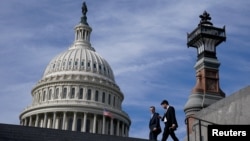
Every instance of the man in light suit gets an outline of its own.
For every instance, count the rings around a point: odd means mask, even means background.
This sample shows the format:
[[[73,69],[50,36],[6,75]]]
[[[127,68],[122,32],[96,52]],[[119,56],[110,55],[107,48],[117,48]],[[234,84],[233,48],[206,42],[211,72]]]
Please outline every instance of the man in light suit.
[[[160,121],[159,114],[155,112],[155,107],[153,106],[150,107],[151,117],[149,123],[149,127],[150,131],[149,136],[149,140],[152,140],[157,141],[157,137],[161,132]]]
[[[174,141],[179,141],[175,134],[175,130],[177,129],[178,125],[176,118],[175,111],[174,107],[169,105],[169,104],[167,100],[163,100],[161,103],[161,105],[165,111],[164,116],[162,118],[163,123],[164,121],[165,126],[164,131],[162,135],[162,141],[166,141],[169,135],[171,136]]]

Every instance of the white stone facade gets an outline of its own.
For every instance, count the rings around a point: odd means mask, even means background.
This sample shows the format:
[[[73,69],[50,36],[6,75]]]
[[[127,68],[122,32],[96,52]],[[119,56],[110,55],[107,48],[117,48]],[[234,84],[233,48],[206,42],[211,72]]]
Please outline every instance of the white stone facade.
[[[75,28],[75,41],[67,51],[61,53],[51,60],[44,72],[43,76],[32,90],[32,104],[29,106],[21,113],[20,118],[21,125],[38,127],[85,132],[123,136],[128,136],[130,126],[131,122],[127,113],[122,110],[122,102],[124,98],[123,94],[115,81],[112,69],[105,59],[100,56],[90,44],[90,34],[92,30],[85,21],[81,21]],[[103,113],[105,109],[113,115],[106,117]]]

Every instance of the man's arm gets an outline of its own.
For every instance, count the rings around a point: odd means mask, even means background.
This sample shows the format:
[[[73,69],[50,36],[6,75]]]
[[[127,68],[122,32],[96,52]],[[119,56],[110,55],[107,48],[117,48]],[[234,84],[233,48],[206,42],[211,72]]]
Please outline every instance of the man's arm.
[[[156,112],[153,118],[154,122],[153,121],[154,125],[153,123],[152,128],[153,131],[157,130],[157,127],[159,123],[159,114],[157,113]]]
[[[171,127],[169,128],[176,128],[177,124],[176,118],[175,115],[175,111],[174,107],[170,107],[172,108],[169,108],[170,112],[171,122]]]

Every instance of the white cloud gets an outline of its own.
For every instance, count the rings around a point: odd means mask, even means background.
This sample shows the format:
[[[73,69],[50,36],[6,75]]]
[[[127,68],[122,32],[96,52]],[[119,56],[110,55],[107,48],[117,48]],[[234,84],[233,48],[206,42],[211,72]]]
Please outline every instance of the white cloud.
[[[134,122],[130,128],[131,136],[135,137],[148,138],[148,134],[147,130],[148,120],[145,116],[149,105],[158,105],[159,112],[162,110],[159,104],[162,99],[168,99],[176,108],[180,122],[186,117],[182,109],[195,83],[195,71],[193,67],[196,60],[196,53],[195,48],[186,48],[186,33],[191,31],[196,27],[199,22],[199,16],[205,9],[209,12],[212,18],[214,25],[220,27],[226,24],[227,41],[220,46],[217,50],[217,57],[221,63],[220,72],[220,76],[221,87],[228,95],[249,84],[249,69],[248,32],[250,21],[248,17],[250,2],[246,1],[220,0],[221,1],[211,0],[194,0],[188,1],[184,0],[176,1],[123,0],[117,1],[113,0],[97,1],[86,1],[88,6],[88,23],[93,29],[91,38],[91,42],[96,51],[110,63],[116,77],[116,81],[125,95],[123,106],[125,110],[131,117]],[[1,48],[0,57],[0,62],[1,68],[0,72],[1,78],[0,84],[6,88],[0,91],[1,97],[1,106],[5,105],[6,109],[1,109],[0,111],[4,116],[0,116],[0,122],[9,123],[19,123],[18,118],[21,109],[31,104],[31,100],[30,91],[33,86],[41,77],[46,66],[53,57],[61,52],[65,51],[74,39],[74,26],[80,21],[82,0],[75,1],[65,0],[59,2],[50,0],[38,2],[30,0],[23,1],[13,0],[1,2],[0,9],[0,29],[0,44]],[[182,138],[185,133],[185,127],[184,123],[180,123],[181,125],[177,134]],[[12,100],[10,96],[16,96]],[[16,107],[12,102],[19,105]]]

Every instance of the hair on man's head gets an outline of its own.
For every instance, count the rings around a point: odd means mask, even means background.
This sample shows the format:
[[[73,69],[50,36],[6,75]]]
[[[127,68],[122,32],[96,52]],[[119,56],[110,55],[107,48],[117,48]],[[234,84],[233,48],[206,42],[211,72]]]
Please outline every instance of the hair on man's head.
[[[167,100],[163,100],[161,103],[161,105],[165,104],[169,105],[168,101]]]
[[[155,106],[150,106],[150,108],[155,109]]]

